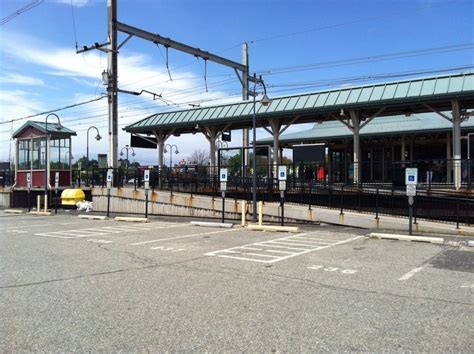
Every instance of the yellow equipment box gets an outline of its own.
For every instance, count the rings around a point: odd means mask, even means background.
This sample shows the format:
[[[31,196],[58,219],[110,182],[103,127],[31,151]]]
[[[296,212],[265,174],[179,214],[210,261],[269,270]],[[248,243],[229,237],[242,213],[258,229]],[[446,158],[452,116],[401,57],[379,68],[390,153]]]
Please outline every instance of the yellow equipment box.
[[[62,205],[76,205],[76,203],[81,202],[85,200],[85,195],[82,189],[65,189],[61,194],[61,201]]]

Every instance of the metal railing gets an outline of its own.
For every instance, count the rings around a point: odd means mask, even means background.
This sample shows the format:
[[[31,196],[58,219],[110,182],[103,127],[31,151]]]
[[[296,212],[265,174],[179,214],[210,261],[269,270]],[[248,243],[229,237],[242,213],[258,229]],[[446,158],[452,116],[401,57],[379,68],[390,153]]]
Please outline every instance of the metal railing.
[[[374,181],[364,182],[356,186],[351,183],[331,182],[330,171],[320,164],[302,166],[287,165],[288,174],[287,189],[285,193],[285,202],[295,204],[336,209],[343,213],[347,211],[355,211],[363,213],[373,213],[375,218],[381,215],[408,216],[408,205],[404,183],[397,183],[394,178],[391,183]],[[474,193],[469,189],[461,194],[449,190],[447,182],[438,180],[439,175],[430,175],[428,171],[435,171],[434,165],[424,161],[426,169],[419,161],[406,161],[395,164],[403,171],[407,167],[418,167],[420,179],[414,208],[415,218],[431,219],[460,224],[474,224]],[[220,185],[217,174],[218,167],[205,166],[165,168],[160,171],[156,168],[150,170],[150,188],[154,190],[167,190],[171,192],[179,192],[208,195],[215,197],[220,196]],[[270,175],[277,169],[261,166],[258,170],[256,195],[258,200],[276,202],[280,202],[279,182]],[[241,176],[239,172],[229,168],[226,196],[230,198],[252,201],[252,176]],[[92,169],[87,171],[73,171],[73,186],[106,187],[107,169]],[[139,189],[143,187],[143,169],[129,170],[120,168],[114,170],[114,186]],[[471,164],[463,163],[463,186],[469,188],[471,184],[472,168]],[[7,174],[0,172],[0,183],[5,186],[13,184],[13,171]],[[441,185],[439,191],[434,188]],[[423,180],[427,176],[432,178]]]

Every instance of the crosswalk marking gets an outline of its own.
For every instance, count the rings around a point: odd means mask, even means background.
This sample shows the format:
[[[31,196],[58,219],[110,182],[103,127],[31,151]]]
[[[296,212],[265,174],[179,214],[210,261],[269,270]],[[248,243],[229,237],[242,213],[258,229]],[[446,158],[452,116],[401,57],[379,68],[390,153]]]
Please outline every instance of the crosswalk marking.
[[[312,233],[304,233],[296,235],[285,237],[273,240],[253,243],[207,253],[208,256],[213,256],[264,263],[273,263],[311,252],[332,247],[356,240],[364,236],[358,236],[342,240],[329,239],[319,239],[310,237]],[[302,237],[316,241],[312,242],[301,240]],[[325,242],[316,242],[321,240]]]
[[[115,226],[109,226],[79,229],[55,231],[37,233],[33,234],[36,236],[66,239],[75,239],[79,238],[101,236],[106,235],[140,231],[158,229],[179,227],[186,226],[182,224],[165,223],[157,222],[152,223],[131,225]]]

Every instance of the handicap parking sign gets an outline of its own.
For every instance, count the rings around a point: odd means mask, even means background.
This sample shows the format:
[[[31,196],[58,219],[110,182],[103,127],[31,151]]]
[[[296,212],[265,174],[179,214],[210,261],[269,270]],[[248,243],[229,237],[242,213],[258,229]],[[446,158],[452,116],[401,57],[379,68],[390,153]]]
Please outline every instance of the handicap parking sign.
[[[418,169],[416,168],[406,168],[405,170],[406,174],[406,178],[405,179],[406,185],[416,185],[418,180]]]

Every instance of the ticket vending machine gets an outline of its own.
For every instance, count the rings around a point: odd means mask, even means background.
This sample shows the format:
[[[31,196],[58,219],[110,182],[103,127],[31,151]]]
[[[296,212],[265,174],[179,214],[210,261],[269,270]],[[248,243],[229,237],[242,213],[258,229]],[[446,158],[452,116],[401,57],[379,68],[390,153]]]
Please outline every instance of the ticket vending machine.
[[[225,215],[225,195],[227,188],[228,175],[228,171],[227,168],[221,168],[219,172],[220,190],[221,188],[222,198],[222,216],[221,220],[223,224],[224,223]]]
[[[144,182],[145,200],[145,218],[147,218],[148,214],[148,196],[149,190],[150,174],[150,170],[148,169],[146,170],[144,170]]]
[[[281,215],[281,225],[284,226],[284,203],[285,193],[287,186],[286,187],[287,177],[287,167],[285,166],[279,166],[278,171],[278,178],[280,194]]]
[[[416,189],[418,181],[418,168],[406,168],[405,171],[406,194],[408,198],[409,210],[409,235],[412,235],[412,227],[413,209],[414,199],[416,195]]]

